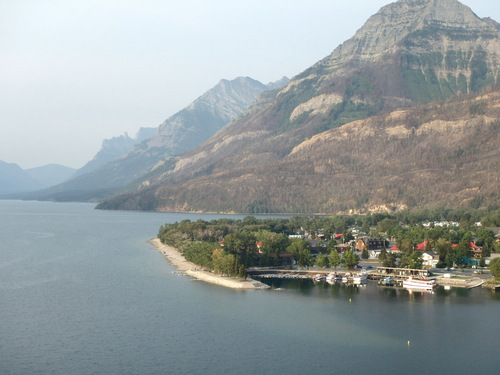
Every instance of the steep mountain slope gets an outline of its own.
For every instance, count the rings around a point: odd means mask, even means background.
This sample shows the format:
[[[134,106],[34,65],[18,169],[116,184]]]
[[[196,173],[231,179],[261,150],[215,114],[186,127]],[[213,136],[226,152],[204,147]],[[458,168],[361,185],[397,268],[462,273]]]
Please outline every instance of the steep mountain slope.
[[[396,160],[387,159],[381,146],[387,143],[386,133],[373,131],[381,136],[372,138],[367,146],[361,137],[356,143],[334,144],[306,149],[312,154],[302,157],[306,164],[295,164],[299,146],[313,137],[329,131],[342,132],[355,124],[369,127],[369,123],[356,121],[399,108],[409,108],[433,101],[479,91],[498,83],[500,71],[500,34],[497,23],[491,20],[481,20],[467,7],[455,0],[400,0],[381,9],[350,39],[337,48],[327,57],[296,77],[270,101],[250,109],[245,116],[227,126],[197,149],[184,155],[176,164],[173,173],[150,176],[148,183],[155,185],[135,194],[120,197],[100,207],[171,210],[236,211],[247,212],[328,212],[332,210],[367,209],[372,205],[391,204],[411,206],[437,204],[430,196],[411,195],[412,189],[400,188],[398,195],[372,200],[372,180],[377,179],[378,163],[398,164],[393,177],[397,187],[409,175],[416,175],[420,167],[416,159],[400,158],[396,148],[401,147],[400,154],[409,146],[402,140],[391,143]],[[358,153],[367,166],[357,164],[356,181],[364,181],[353,186],[351,179],[330,181],[327,177],[332,165],[348,165],[337,158],[354,159]],[[426,141],[422,138],[412,139],[422,152],[436,162],[435,169],[441,172],[445,166],[438,163],[440,159],[436,150],[430,148],[432,137]],[[455,128],[464,150],[482,148],[465,135],[466,126]],[[420,130],[422,123],[415,113],[405,118],[400,126]],[[351,194],[349,199],[339,193],[346,189]],[[293,192],[293,186],[300,187],[304,193]],[[311,174],[310,170],[324,170],[324,173]],[[343,197],[344,203],[338,204],[337,195]],[[337,153],[325,156],[330,148]],[[371,148],[377,149],[380,153],[370,154]],[[486,154],[479,152],[475,154],[480,159]],[[489,107],[493,119],[498,115]],[[437,123],[434,132],[441,134]],[[327,191],[331,199],[322,198]],[[482,170],[481,162],[476,167]]]
[[[500,147],[500,91],[495,91],[481,96],[464,96],[451,101],[431,103],[427,105],[389,112],[363,120],[359,120],[319,134],[299,144],[284,159],[266,165],[233,169],[206,176],[202,176],[180,183],[145,189],[139,193],[120,196],[103,204],[103,208],[154,209],[170,211],[197,211],[262,213],[271,212],[306,213],[339,213],[399,210],[409,208],[440,207],[471,207],[476,208],[500,204]]]
[[[155,167],[157,171],[168,169],[169,163],[175,160],[176,156],[199,145],[204,141],[210,138],[214,133],[243,112],[255,101],[259,94],[276,84],[265,85],[248,77],[240,77],[230,81],[224,79],[184,109],[175,114],[162,123],[156,131],[154,136],[139,143],[127,152],[98,168],[77,176],[67,182],[43,191],[31,193],[22,197],[28,199],[79,200],[99,200],[114,194]],[[112,140],[110,146],[114,145],[116,140]],[[287,83],[287,78],[282,83]]]
[[[105,139],[102,143],[101,148],[91,161],[87,162],[84,166],[76,171],[72,178],[89,173],[110,162],[127,153],[136,145],[151,138],[155,135],[157,128],[140,128],[135,137],[133,139],[126,133],[120,136],[109,139]]]

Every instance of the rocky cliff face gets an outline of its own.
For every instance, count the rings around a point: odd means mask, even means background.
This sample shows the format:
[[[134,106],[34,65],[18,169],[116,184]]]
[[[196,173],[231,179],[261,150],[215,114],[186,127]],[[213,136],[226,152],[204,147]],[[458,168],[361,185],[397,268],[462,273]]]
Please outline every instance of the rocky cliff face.
[[[322,111],[333,111],[342,116],[346,111],[338,108],[347,102],[359,109],[363,106],[372,109],[393,109],[397,107],[447,98],[458,93],[467,93],[497,83],[499,79],[498,54],[500,44],[498,28],[491,22],[479,18],[467,7],[455,0],[402,0],[384,7],[367,21],[363,27],[350,39],[338,47],[327,57],[302,74],[299,78],[304,82],[308,82],[322,95],[331,100],[327,106],[324,99],[320,104]],[[291,81],[289,89],[299,86],[297,81]],[[314,115],[318,105],[309,108]],[[344,101],[338,101],[339,94]],[[316,95],[310,99],[315,101]]]
[[[342,180],[330,181],[327,176],[340,161],[334,154],[325,160],[323,150],[308,149],[308,153],[320,153],[319,157],[309,155],[314,163],[295,164],[291,162],[304,141],[338,128],[340,133],[357,121],[400,108],[409,108],[430,102],[479,91],[498,83],[500,71],[500,35],[496,22],[480,19],[467,7],[455,0],[400,0],[381,9],[350,39],[334,50],[330,55],[294,78],[266,104],[254,107],[244,116],[223,129],[200,147],[182,156],[176,164],[174,173],[150,180],[157,185],[135,195],[129,195],[137,208],[141,206],[140,198],[148,202],[147,207],[166,210],[251,211],[258,207],[277,212],[323,212],[334,208],[322,192],[328,191],[332,198],[344,189]],[[379,161],[378,154],[370,154],[370,158],[360,158],[368,164],[364,168],[357,166],[360,180],[366,181],[355,185],[347,178],[347,191],[357,198],[348,202],[357,209],[370,201],[370,178],[376,177],[369,166]],[[340,143],[326,145],[347,160],[354,158],[349,153],[364,154],[363,137],[345,145],[347,153]],[[398,158],[382,163],[397,163],[399,173],[413,173],[418,166],[415,160]],[[405,117],[401,126],[406,127],[412,132],[421,125],[418,115]],[[406,191],[403,187],[398,198],[381,198],[377,205],[395,201],[405,202]],[[368,130],[381,135],[372,139],[371,145],[385,144],[387,134],[374,129]],[[203,192],[210,191],[211,197],[227,197],[224,203],[210,205],[216,198],[208,199]],[[305,194],[289,194],[291,184],[300,187]],[[434,150],[428,150],[430,144],[424,142],[420,152],[436,155]],[[126,206],[130,201],[121,196],[116,207]],[[318,172],[313,179],[303,164]],[[320,197],[326,202],[311,204],[307,202]],[[472,148],[471,139],[460,138]],[[396,142],[404,150],[406,143]],[[336,186],[339,190],[331,190],[329,186]],[[251,182],[258,181],[258,188]],[[428,200],[417,203],[425,205]],[[438,132],[439,124],[433,130]],[[423,142],[419,137],[415,142]],[[388,131],[396,132],[397,128]]]

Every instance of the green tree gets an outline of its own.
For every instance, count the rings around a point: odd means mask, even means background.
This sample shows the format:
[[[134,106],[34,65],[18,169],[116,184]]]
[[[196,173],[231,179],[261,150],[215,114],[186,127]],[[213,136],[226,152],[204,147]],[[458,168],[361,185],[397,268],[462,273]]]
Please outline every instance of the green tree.
[[[347,268],[351,270],[359,263],[359,257],[351,250],[347,250],[343,253],[342,258],[342,264]]]
[[[333,249],[330,253],[330,263],[331,267],[334,267],[335,271],[339,265],[340,267],[341,262],[341,258],[339,255],[337,250],[335,249]]]
[[[492,276],[496,277],[500,277],[500,258],[496,258],[490,261],[490,271]]]
[[[379,260],[383,262],[388,254],[387,250],[386,250],[385,246],[384,246],[381,251],[378,258],[379,258]],[[387,267],[389,267],[388,265]]]
[[[361,258],[365,260],[368,259],[369,259],[369,254],[367,249],[363,249],[361,256]]]
[[[400,267],[407,267],[413,269],[421,269],[423,264],[423,260],[422,255],[419,251],[414,251],[406,254],[401,258]]]
[[[422,256],[419,251],[411,251],[401,256],[401,261],[399,265],[401,267],[406,267],[416,269],[421,269],[423,261]]]
[[[287,252],[291,254],[294,258],[297,262],[299,258],[299,254],[304,250],[309,250],[309,244],[305,239],[299,238],[295,238],[294,240],[293,238],[290,244],[287,248]]]
[[[309,250],[307,249],[301,249],[298,255],[298,265],[301,267],[307,267],[311,266],[312,262],[312,258]]]
[[[260,244],[260,266],[269,265],[279,265],[280,260],[278,254],[286,252],[287,248],[290,243],[288,236],[282,233],[275,233],[265,230],[266,231],[261,231],[256,234],[256,239]]]
[[[387,253],[382,263],[382,266],[385,267],[396,267],[396,258],[395,254],[391,253]]]
[[[335,240],[329,240],[327,243],[327,252],[330,253],[335,250],[336,252],[336,250],[335,246],[337,245],[337,241]]]
[[[458,247],[451,247],[445,258],[445,263],[447,267],[451,267],[461,262],[461,256],[459,252],[458,251]]]
[[[201,242],[198,241],[194,242],[190,242],[185,245],[182,253],[187,260],[203,267],[209,268],[213,268],[212,260],[213,260],[212,256],[217,244],[209,242]]]
[[[380,232],[385,233],[395,226],[397,225],[397,221],[394,219],[384,218],[384,219],[378,222],[377,225],[377,230]]]
[[[256,246],[256,239],[253,233],[247,231],[243,231],[239,233],[232,233],[227,235],[224,239],[224,250],[229,254],[233,254],[239,262],[247,267],[251,265],[252,261],[252,258],[255,254],[257,249]]]
[[[445,261],[448,255],[451,251],[452,246],[449,242],[442,238],[437,241],[436,246],[436,251],[440,257],[440,261]]]
[[[321,253],[319,253],[316,258],[316,260],[315,265],[318,267],[325,268],[329,267],[329,258]]]
[[[500,241],[499,243],[498,241],[494,243],[493,248],[493,252],[498,253],[500,253]]]
[[[410,257],[410,262],[409,267],[415,269],[421,269],[423,265],[423,261],[422,254],[419,252],[416,251],[412,253]]]

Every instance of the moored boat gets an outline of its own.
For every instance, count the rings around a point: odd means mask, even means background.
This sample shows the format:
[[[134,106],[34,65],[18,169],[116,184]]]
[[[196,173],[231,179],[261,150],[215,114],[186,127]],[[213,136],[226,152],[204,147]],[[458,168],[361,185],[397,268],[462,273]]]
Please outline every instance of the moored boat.
[[[366,272],[362,272],[362,273],[355,274],[353,277],[353,283],[356,284],[366,284],[368,279],[367,277],[367,273]]]
[[[395,285],[395,280],[390,276],[388,276],[384,279],[379,280],[379,283],[380,285],[391,286]]]
[[[410,277],[409,279],[403,281],[403,287],[408,289],[427,290],[432,290],[436,285],[435,280],[415,279]]]
[[[343,277],[342,278],[342,282],[344,283],[348,283],[349,281],[352,277],[353,276],[349,273],[345,273]]]
[[[314,282],[321,281],[324,277],[324,275],[322,274],[317,274],[315,275],[314,275],[312,279],[313,279]]]
[[[329,283],[334,283],[338,280],[342,278],[334,272],[327,274],[326,281]]]

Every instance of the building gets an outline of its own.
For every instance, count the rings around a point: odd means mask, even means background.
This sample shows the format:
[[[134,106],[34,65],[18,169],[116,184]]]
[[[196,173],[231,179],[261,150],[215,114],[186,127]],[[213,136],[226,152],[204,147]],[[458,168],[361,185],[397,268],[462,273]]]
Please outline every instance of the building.
[[[425,267],[432,268],[436,268],[437,265],[439,261],[439,255],[433,251],[426,251],[422,253],[423,265]]]

